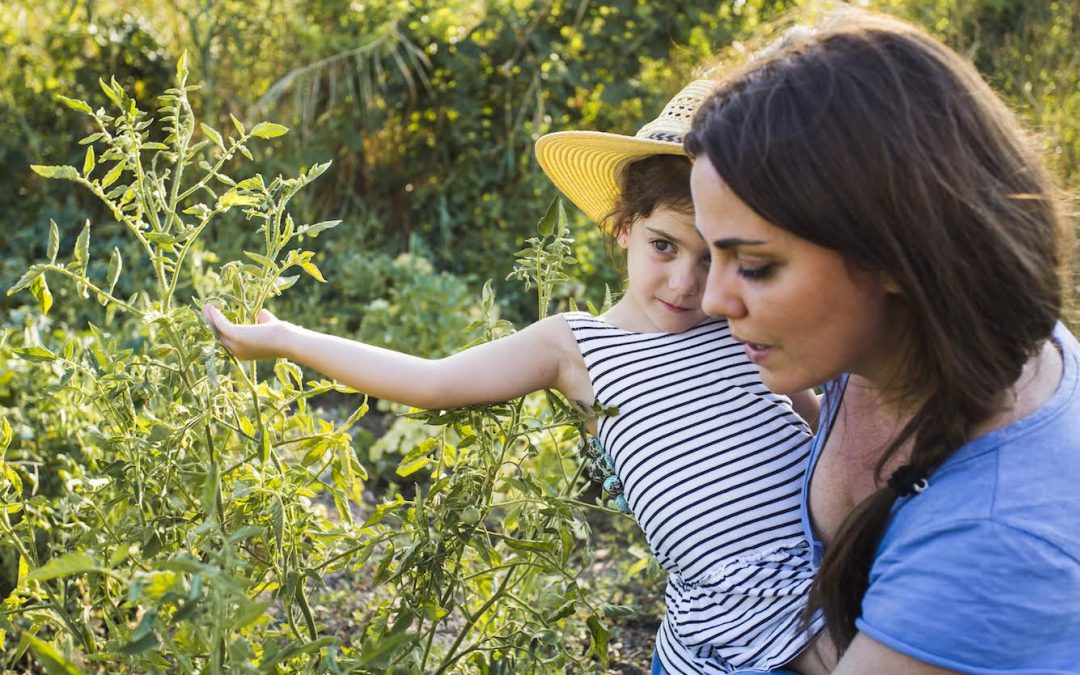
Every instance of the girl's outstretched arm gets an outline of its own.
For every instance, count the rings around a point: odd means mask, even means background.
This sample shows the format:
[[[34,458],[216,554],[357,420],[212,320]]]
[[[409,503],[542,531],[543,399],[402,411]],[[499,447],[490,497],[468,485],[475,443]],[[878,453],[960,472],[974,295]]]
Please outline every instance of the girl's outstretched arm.
[[[544,388],[564,389],[560,374],[565,371],[567,358],[580,358],[570,330],[562,316],[551,316],[507,337],[477,346],[442,359],[426,359],[306,329],[277,319],[265,309],[260,312],[257,323],[250,325],[232,324],[216,307],[205,305],[203,314],[225,347],[242,360],[282,357],[302,364],[369,395],[424,409],[441,409],[508,400]]]

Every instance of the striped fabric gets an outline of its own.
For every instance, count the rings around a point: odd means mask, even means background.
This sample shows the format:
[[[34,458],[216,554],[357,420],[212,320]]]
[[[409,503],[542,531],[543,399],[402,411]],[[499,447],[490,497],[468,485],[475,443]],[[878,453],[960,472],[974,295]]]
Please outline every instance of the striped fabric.
[[[598,438],[613,460],[631,510],[659,561],[669,573],[666,613],[657,637],[657,651],[666,670],[672,674],[730,673],[736,670],[765,671],[781,666],[799,653],[809,641],[798,625],[812,576],[800,515],[800,490],[810,447],[811,431],[793,411],[789,399],[766,390],[742,346],[732,338],[726,320],[710,320],[681,333],[638,333],[622,330],[586,313],[564,314],[583,355],[598,403],[619,408],[618,415],[598,419]]]

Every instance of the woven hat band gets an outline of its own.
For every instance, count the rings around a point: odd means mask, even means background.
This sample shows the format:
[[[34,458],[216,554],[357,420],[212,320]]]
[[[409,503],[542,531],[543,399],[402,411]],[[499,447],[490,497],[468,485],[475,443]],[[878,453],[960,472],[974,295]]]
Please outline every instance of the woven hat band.
[[[598,224],[611,213],[618,195],[622,169],[629,163],[654,155],[685,155],[682,142],[692,126],[694,114],[719,83],[709,80],[697,80],[689,84],[670,100],[658,117],[640,128],[634,136],[592,131],[565,131],[546,134],[536,141],[535,150],[538,163],[555,185],[579,208]]]

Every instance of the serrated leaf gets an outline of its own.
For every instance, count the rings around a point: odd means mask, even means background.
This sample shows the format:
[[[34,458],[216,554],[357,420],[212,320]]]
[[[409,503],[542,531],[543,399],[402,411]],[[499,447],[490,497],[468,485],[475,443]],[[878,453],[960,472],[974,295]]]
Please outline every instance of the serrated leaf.
[[[126,164],[122,159],[102,178],[100,185],[101,189],[103,190],[117,181],[125,168]]]
[[[176,71],[176,79],[181,83],[185,82],[188,76],[188,69],[186,64],[187,58],[187,53],[185,49],[181,54],[177,62]]]
[[[0,438],[0,456],[9,447],[13,434],[12,430],[6,418],[0,418]]]
[[[38,362],[43,362],[52,361],[57,358],[55,354],[46,348],[37,345],[29,347],[12,349],[14,353],[27,360]]]
[[[305,262],[298,263],[302,269],[318,281],[322,283],[327,283],[321,272],[315,264],[305,260]]]
[[[88,145],[83,165],[83,176],[86,177],[92,172],[95,166],[95,154],[93,145]]]
[[[551,235],[555,230],[558,223],[558,208],[561,202],[559,198],[555,198],[550,204],[544,215],[538,223],[537,228],[539,233],[545,237]]]
[[[50,643],[44,641],[24,631],[21,638],[26,641],[37,662],[43,667],[48,675],[81,675],[82,671],[73,663],[65,657]]]
[[[13,295],[29,287],[37,277],[43,273],[35,266],[30,268],[6,293],[7,297]]]
[[[268,122],[260,122],[251,131],[251,135],[259,138],[268,139],[282,136],[288,132],[289,128],[279,124]]]
[[[260,201],[260,197],[253,195],[247,195],[241,194],[235,190],[230,190],[218,198],[217,207],[225,209],[235,206],[252,206],[257,205]]]
[[[59,233],[57,224],[54,220],[50,219],[50,228],[47,254],[50,261],[50,264],[55,263],[59,248]]]
[[[111,255],[107,273],[109,281],[108,292],[112,293],[122,270],[122,259],[118,247],[114,247]]]
[[[56,98],[62,103],[70,109],[88,114],[92,114],[92,109],[87,103],[81,100],[71,98],[61,95],[57,95]]]
[[[76,574],[98,571],[101,569],[88,554],[81,552],[70,552],[51,560],[43,566],[33,570],[27,575],[26,579],[39,581],[70,576]]]
[[[307,236],[316,237],[320,233],[328,229],[334,228],[342,222],[342,220],[331,220],[320,222],[301,229],[299,233]]]
[[[31,165],[31,169],[40,176],[47,178],[73,180],[78,180],[80,176],[75,168],[71,166],[39,165]]]
[[[588,617],[586,622],[590,635],[590,641],[595,652],[605,666],[608,664],[608,654],[609,632],[599,617],[594,614]]]
[[[260,254],[248,251],[244,251],[245,256],[265,267],[269,269],[276,269],[277,265],[270,259]]]
[[[73,254],[75,263],[84,270],[88,261],[89,249],[89,241],[90,221],[86,220],[83,228],[77,238]]]
[[[43,315],[47,315],[53,304],[53,297],[47,284],[45,275],[43,274],[35,279],[30,285],[29,290],[37,302]]]
[[[200,126],[205,135],[220,148],[224,150],[225,146],[223,139],[220,133],[212,127],[204,123],[200,123]]]

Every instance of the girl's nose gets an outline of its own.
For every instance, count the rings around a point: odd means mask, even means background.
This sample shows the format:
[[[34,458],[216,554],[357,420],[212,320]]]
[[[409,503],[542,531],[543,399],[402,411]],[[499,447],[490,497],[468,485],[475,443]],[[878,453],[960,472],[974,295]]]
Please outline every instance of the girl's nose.
[[[693,296],[698,294],[701,290],[704,283],[706,274],[700,266],[694,265],[688,265],[673,271],[668,280],[669,288],[680,295],[685,296]]]
[[[702,300],[702,308],[705,313],[714,317],[741,318],[746,315],[747,310],[740,293],[740,284],[733,266],[726,266],[714,259],[710,267]]]

